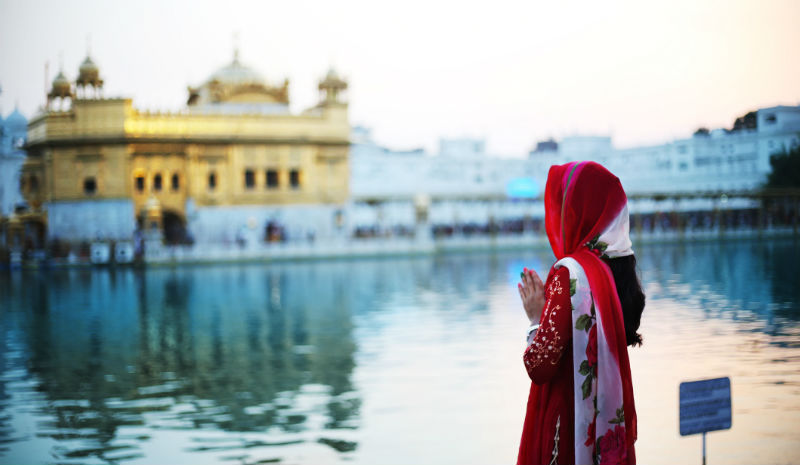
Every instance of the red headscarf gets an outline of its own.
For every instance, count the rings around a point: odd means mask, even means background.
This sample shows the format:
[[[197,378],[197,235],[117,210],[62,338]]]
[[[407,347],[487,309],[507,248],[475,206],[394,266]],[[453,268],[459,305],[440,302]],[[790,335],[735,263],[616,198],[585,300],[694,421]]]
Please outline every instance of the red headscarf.
[[[599,164],[592,162],[574,162],[563,165],[555,165],[550,168],[544,196],[546,231],[553,251],[557,260],[585,249],[584,245],[597,236],[612,222],[627,203],[627,198],[619,179]]]

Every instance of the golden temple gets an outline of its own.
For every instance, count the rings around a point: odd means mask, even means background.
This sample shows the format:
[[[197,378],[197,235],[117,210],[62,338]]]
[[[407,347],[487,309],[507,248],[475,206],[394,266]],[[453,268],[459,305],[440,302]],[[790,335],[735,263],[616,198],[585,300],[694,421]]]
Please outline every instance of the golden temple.
[[[60,71],[47,97],[47,105],[29,123],[26,161],[21,176],[20,188],[33,213],[48,227],[48,237],[75,238],[88,235],[76,233],[82,223],[103,213],[88,215],[75,204],[89,206],[112,200],[130,209],[139,227],[162,226],[161,221],[173,221],[173,227],[186,228],[187,208],[298,205],[343,205],[349,197],[349,138],[348,105],[343,96],[348,84],[332,70],[319,82],[320,103],[296,115],[289,112],[289,79],[275,86],[240,61],[237,50],[231,63],[215,72],[200,86],[188,88],[187,108],[171,113],[138,111],[130,98],[105,98],[99,69],[89,56],[85,59],[73,84]],[[71,205],[71,218],[60,218],[56,226],[51,218],[61,205]]]

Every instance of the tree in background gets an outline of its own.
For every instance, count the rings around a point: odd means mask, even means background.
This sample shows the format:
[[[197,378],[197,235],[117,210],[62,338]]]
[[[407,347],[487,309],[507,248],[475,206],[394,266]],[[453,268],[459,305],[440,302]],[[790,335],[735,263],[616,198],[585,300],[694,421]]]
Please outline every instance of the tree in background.
[[[766,188],[800,188],[800,146],[796,146],[790,150],[784,150],[781,152],[773,154],[770,158],[770,163],[772,170],[768,177]]]

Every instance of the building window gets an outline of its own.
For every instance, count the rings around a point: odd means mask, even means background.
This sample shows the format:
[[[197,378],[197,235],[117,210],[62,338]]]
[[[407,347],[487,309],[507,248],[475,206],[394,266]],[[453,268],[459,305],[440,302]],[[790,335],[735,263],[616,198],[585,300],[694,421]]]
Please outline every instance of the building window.
[[[94,177],[86,177],[83,182],[83,190],[86,195],[94,195],[97,190],[97,185],[96,181]]]
[[[217,177],[215,172],[211,172],[208,176],[208,189],[211,190],[215,190],[215,189],[217,185]]]
[[[144,191],[145,187],[145,180],[144,176],[140,175],[135,177],[135,185],[136,191],[140,193]]]
[[[177,191],[180,187],[180,181],[178,173],[174,173],[171,178],[171,188],[173,191]]]
[[[163,186],[162,178],[161,174],[157,174],[154,176],[153,183],[153,189],[156,191],[161,191]]]
[[[278,174],[277,170],[271,169],[266,171],[266,184],[267,188],[275,188],[279,186],[278,179]]]
[[[20,192],[25,192],[26,182],[26,178],[23,176],[21,176],[19,180],[19,186]]]
[[[249,169],[247,169],[244,174],[244,178],[245,186],[247,189],[251,189],[255,187],[255,174],[253,170]]]
[[[31,192],[38,192],[39,186],[38,176],[32,175],[29,179],[29,188]]]
[[[290,171],[289,176],[289,182],[291,187],[295,189],[299,188],[300,186],[300,174],[299,170],[295,169],[294,169]]]

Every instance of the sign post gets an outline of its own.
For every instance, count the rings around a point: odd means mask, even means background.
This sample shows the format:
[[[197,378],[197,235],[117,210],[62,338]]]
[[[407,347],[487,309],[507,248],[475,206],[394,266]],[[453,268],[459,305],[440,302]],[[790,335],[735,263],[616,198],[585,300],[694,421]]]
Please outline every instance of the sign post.
[[[679,389],[680,436],[684,436],[702,433],[702,464],[706,465],[706,432],[710,431],[730,429],[732,420],[731,409],[731,394],[730,381],[728,377],[681,383]]]
[[[702,434],[702,465],[706,465],[706,433],[705,430]]]

